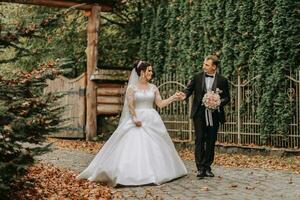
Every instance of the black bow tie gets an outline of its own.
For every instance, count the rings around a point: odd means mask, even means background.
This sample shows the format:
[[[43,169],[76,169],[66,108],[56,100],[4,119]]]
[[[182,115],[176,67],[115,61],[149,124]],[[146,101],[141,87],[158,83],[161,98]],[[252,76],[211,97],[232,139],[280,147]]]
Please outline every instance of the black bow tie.
[[[205,74],[205,77],[214,78],[214,76],[212,75]]]

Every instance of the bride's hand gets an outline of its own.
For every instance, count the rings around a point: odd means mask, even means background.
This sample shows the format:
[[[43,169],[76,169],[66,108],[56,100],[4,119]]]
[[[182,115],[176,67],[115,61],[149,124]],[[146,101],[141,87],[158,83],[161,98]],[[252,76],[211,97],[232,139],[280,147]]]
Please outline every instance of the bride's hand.
[[[141,127],[142,126],[142,122],[139,120],[138,120],[136,116],[133,116],[133,119],[132,119],[134,123],[137,127]]]
[[[172,97],[172,100],[176,101],[181,100],[181,96],[180,92],[177,91]]]
[[[141,127],[142,126],[142,122],[140,121],[134,121],[134,122],[136,126],[137,127]]]
[[[176,92],[176,97],[177,95],[178,100],[183,101],[186,97],[185,93],[181,92]]]

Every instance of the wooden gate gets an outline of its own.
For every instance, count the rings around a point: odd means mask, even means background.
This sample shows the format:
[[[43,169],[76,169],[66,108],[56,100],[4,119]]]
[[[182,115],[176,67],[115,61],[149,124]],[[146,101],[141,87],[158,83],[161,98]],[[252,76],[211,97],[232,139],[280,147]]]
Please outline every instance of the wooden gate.
[[[56,137],[71,138],[81,138],[85,137],[84,132],[85,134],[85,114],[86,110],[85,105],[86,76],[85,72],[82,75],[74,79],[69,79],[63,76],[59,76],[54,80],[47,80],[47,86],[44,91],[45,94],[50,92],[64,95],[59,100],[58,104],[64,108],[64,112],[62,113],[61,118],[62,122],[60,124],[60,128],[61,128],[60,132],[56,133],[50,136]]]

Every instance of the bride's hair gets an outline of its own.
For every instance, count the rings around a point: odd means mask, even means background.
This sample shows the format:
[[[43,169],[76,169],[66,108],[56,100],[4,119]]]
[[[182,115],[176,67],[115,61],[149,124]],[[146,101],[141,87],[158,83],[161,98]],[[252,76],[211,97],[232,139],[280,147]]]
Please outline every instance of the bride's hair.
[[[139,77],[141,73],[141,71],[146,71],[147,67],[151,66],[151,64],[145,61],[139,60],[135,62],[134,63],[134,67]]]

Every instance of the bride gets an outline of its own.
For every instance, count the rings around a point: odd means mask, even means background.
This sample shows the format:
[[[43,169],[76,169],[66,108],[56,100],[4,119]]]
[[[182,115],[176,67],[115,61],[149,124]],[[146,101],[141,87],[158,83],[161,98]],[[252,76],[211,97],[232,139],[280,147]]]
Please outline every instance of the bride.
[[[180,158],[170,138],[162,120],[159,114],[153,107],[154,102],[160,108],[167,106],[174,101],[178,100],[178,95],[175,94],[168,99],[162,100],[158,88],[149,82],[153,74],[153,67],[148,63],[144,61],[140,61],[135,64],[131,74],[126,93],[124,106],[118,127],[109,139],[95,157],[90,164],[82,173],[77,176],[77,179],[86,179],[93,181],[107,182],[110,186],[123,185],[143,185],[152,183],[158,185],[179,177],[186,175],[187,171],[183,162]]]

